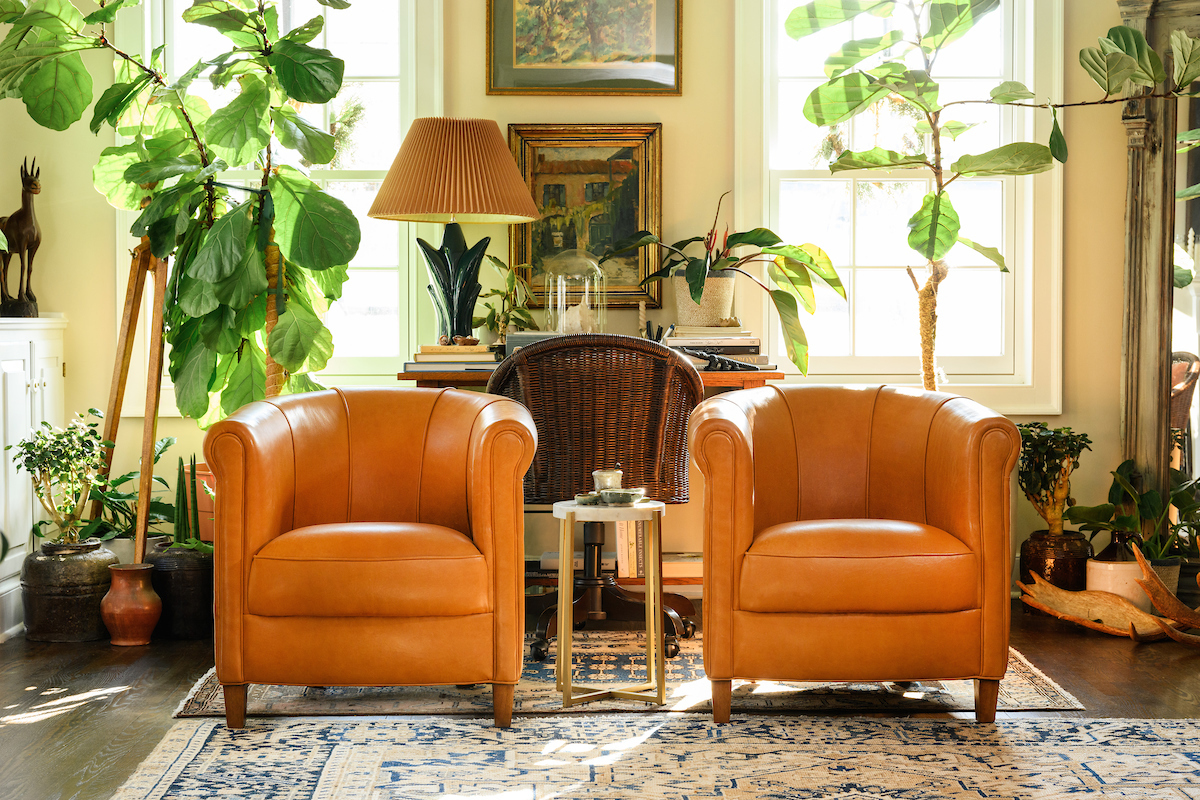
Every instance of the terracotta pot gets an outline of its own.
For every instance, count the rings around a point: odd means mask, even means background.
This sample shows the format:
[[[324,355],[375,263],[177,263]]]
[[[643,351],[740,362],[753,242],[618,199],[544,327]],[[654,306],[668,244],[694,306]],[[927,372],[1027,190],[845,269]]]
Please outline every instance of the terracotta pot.
[[[1092,546],[1081,533],[1074,531],[1064,531],[1059,535],[1051,535],[1048,530],[1035,531],[1021,546],[1019,561],[1019,580],[1027,585],[1031,583],[1030,572],[1035,572],[1055,586],[1071,591],[1083,591],[1087,586],[1087,560],[1095,555]]]
[[[111,635],[112,645],[135,646],[148,644],[155,626],[162,612],[162,603],[151,584],[152,564],[147,564],[111,565],[112,583],[111,587],[101,604],[101,613],[104,623]]]
[[[215,502],[204,490],[202,483],[215,490],[216,486],[215,478],[205,463],[196,463],[197,487],[197,505],[199,520],[199,533],[198,538],[206,542],[212,542],[214,537],[215,519]],[[189,474],[191,470],[191,465],[185,465],[185,474]]]
[[[153,565],[152,582],[155,590],[162,600],[163,613],[154,632],[154,636],[176,639],[203,639],[213,636],[213,555],[182,547],[170,547],[169,539],[147,555],[147,561]]]
[[[76,544],[43,543],[40,550],[25,557],[21,571],[21,589],[27,640],[53,642],[78,642],[104,639],[107,633],[101,618],[101,601],[111,584],[109,567],[117,562],[117,557],[96,539]]]

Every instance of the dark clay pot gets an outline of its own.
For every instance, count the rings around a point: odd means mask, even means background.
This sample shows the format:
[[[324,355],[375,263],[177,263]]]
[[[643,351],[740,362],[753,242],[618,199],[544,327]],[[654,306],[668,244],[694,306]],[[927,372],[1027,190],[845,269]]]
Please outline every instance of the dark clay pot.
[[[153,564],[152,581],[154,589],[162,600],[163,611],[154,632],[155,637],[178,639],[203,639],[213,636],[213,556],[183,547],[169,547],[169,541],[147,554],[147,562]]]
[[[118,562],[117,556],[103,546],[99,540],[94,539],[73,545],[48,543],[42,544],[40,550],[27,556],[20,570],[26,639],[33,641],[54,642],[76,642],[100,640],[109,636],[101,618],[100,603],[112,584],[108,567]]]
[[[129,646],[147,645],[162,611],[162,602],[151,586],[150,576],[153,568],[149,563],[113,565],[109,568],[112,576],[111,588],[102,601],[101,612],[104,623],[110,633],[112,645]]]
[[[1045,529],[1033,533],[1020,547],[1019,580],[1027,585],[1031,583],[1030,572],[1035,572],[1055,586],[1071,591],[1083,591],[1086,587],[1086,561],[1094,555],[1093,547],[1081,533],[1074,531],[1065,531],[1060,535],[1052,535]]]

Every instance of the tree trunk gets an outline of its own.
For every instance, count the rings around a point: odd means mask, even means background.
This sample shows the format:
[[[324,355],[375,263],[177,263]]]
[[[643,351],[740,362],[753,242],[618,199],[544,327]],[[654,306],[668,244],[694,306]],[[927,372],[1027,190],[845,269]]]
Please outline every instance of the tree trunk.
[[[278,248],[274,241],[274,234],[272,230],[271,240],[265,252],[265,262],[268,285],[264,345],[269,341],[269,337],[278,321],[277,290],[281,286],[283,261]],[[279,396],[282,392],[288,376],[284,368],[273,359],[268,346],[266,346],[265,371],[265,393],[267,398]]]
[[[936,368],[935,349],[937,315],[936,311],[938,287],[948,274],[948,268],[944,261],[929,261],[929,276],[924,286],[918,290],[922,375],[923,389],[935,392],[938,388]]]

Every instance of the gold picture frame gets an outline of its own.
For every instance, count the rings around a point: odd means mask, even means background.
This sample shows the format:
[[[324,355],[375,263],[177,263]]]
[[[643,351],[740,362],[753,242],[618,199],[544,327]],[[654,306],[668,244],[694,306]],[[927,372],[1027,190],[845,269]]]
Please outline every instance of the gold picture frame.
[[[510,226],[510,262],[535,290],[530,307],[544,307],[542,264],[545,258],[563,250],[584,249],[599,258],[610,244],[642,230],[661,236],[661,123],[640,124],[510,124],[507,129],[510,148],[542,217],[531,223]],[[659,267],[654,249],[641,247],[634,252],[605,262],[602,266],[607,278],[607,308],[633,308],[644,302],[651,308],[661,308],[661,281],[644,286],[639,283]]]
[[[486,47],[487,95],[682,95],[682,0],[602,0],[592,3],[551,3],[526,0],[486,0]],[[603,15],[596,25],[572,24],[589,13]]]

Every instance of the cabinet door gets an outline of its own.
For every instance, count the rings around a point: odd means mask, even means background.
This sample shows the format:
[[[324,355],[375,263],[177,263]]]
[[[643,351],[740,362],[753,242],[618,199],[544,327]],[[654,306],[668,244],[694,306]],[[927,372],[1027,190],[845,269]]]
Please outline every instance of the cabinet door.
[[[3,485],[0,491],[0,530],[5,533],[11,548],[8,556],[0,566],[0,594],[4,583],[11,581],[18,574],[34,519],[32,484],[28,475],[16,471],[12,451],[0,449],[0,465],[2,469]],[[0,343],[0,426],[2,426],[0,448],[15,444],[27,436],[31,428],[31,349],[28,343]]]
[[[63,427],[66,423],[64,410],[65,394],[63,371],[63,343],[61,339],[56,341],[33,341],[33,423],[37,424],[44,420],[57,427]]]

